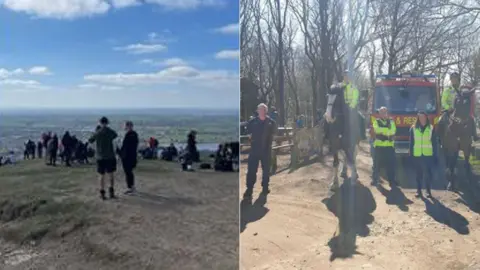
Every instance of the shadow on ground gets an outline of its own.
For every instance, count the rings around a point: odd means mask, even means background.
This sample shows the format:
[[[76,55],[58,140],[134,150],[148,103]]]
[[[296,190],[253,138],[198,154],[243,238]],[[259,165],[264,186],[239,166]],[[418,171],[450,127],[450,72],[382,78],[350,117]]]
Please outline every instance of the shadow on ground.
[[[332,212],[338,219],[338,223],[337,230],[328,243],[331,251],[330,261],[340,258],[347,258],[351,257],[355,254],[361,254],[357,251],[356,240],[357,235],[364,237],[368,236],[370,231],[367,225],[374,221],[374,217],[372,214],[376,208],[376,202],[370,190],[359,182],[355,186],[351,186],[350,182],[346,180],[335,192],[331,197],[327,198],[322,201],[326,206],[328,210]]]
[[[246,228],[248,223],[254,222],[259,220],[263,218],[269,211],[269,209],[265,207],[267,200],[267,195],[260,195],[252,205],[251,199],[243,199],[240,204],[240,232],[242,233]]]
[[[391,205],[395,205],[402,211],[407,212],[409,209],[408,205],[413,204],[413,203],[414,202],[407,198],[400,188],[394,186],[389,190],[385,189],[384,185],[378,184],[377,189],[386,199],[386,204]]]
[[[455,230],[458,234],[466,235],[470,232],[468,227],[469,223],[465,217],[459,213],[447,207],[438,200],[434,198],[430,200],[423,198],[426,208],[426,213],[431,216],[434,220],[438,222],[446,225]]]

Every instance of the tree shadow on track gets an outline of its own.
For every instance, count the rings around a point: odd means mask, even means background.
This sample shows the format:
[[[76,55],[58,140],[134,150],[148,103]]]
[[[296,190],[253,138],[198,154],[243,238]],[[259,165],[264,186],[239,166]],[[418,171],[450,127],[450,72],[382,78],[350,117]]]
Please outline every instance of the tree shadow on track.
[[[397,205],[400,210],[405,212],[409,211],[409,209],[408,205],[413,204],[413,201],[412,201],[405,196],[405,195],[399,187],[393,187],[389,190],[385,189],[380,183],[377,187],[377,189],[386,199],[386,204],[391,205]]]
[[[242,233],[246,228],[248,223],[254,222],[259,220],[263,218],[270,210],[264,206],[267,202],[267,195],[260,195],[253,204],[251,200],[247,199],[243,199],[240,204],[240,232]]]
[[[374,221],[374,217],[372,214],[376,208],[376,202],[370,190],[359,182],[355,186],[351,186],[350,181],[345,181],[336,191],[331,197],[327,198],[322,201],[331,212],[338,218],[339,222],[336,231],[328,243],[331,251],[330,261],[340,258],[347,258],[351,257],[355,254],[362,254],[357,251],[356,240],[357,235],[364,237],[368,236],[370,231],[367,225]]]
[[[468,228],[469,223],[467,219],[462,215],[455,211],[447,207],[435,198],[432,198],[431,201],[422,197],[426,207],[426,213],[431,216],[434,220],[438,222],[446,225],[455,230],[458,234],[466,235],[470,233]]]

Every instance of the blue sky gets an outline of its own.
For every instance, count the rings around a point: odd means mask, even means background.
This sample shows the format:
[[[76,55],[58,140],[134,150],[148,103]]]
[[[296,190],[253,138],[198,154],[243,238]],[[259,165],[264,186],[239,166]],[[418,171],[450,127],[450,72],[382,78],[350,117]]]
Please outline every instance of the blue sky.
[[[129,108],[162,107],[239,108],[239,55],[238,26],[239,2],[231,0],[0,0],[0,108],[41,108]]]

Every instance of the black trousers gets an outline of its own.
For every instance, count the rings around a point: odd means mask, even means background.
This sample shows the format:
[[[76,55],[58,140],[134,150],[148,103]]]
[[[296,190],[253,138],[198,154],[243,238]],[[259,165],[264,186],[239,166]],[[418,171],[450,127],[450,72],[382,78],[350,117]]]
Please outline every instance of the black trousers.
[[[135,162],[127,160],[122,160],[122,165],[125,175],[127,187],[129,189],[135,186],[135,177],[133,171],[135,167]]]
[[[435,167],[434,160],[433,162],[433,157],[427,157],[421,156],[423,157],[414,157],[413,159],[415,167],[416,176],[417,188],[417,192],[420,192],[422,188],[422,184],[424,177],[425,179],[425,183],[426,189],[429,193],[431,190],[431,185],[433,178]]]
[[[387,172],[387,177],[390,184],[395,183],[395,172],[396,162],[395,151],[394,147],[375,147],[374,150],[373,173],[373,181],[378,183],[379,179],[379,173],[381,168],[385,168]]]
[[[258,167],[259,163],[261,163],[262,169],[262,187],[267,189],[269,185],[270,175],[270,171],[271,153],[267,151],[268,152],[262,152],[252,151],[248,158],[246,182],[248,190],[252,190],[256,182]]]
[[[53,165],[57,164],[56,163],[57,155],[57,151],[55,150],[54,152],[53,149],[50,153],[49,159],[49,163]]]
[[[70,166],[71,165],[70,163],[72,155],[72,152],[70,148],[65,148],[63,153],[65,161],[66,166]]]

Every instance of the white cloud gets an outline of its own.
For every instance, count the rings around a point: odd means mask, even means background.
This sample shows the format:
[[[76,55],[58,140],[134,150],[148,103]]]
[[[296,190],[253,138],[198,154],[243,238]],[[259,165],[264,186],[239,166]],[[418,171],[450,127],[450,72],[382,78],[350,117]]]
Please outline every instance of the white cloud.
[[[227,1],[221,0],[143,0],[146,2],[144,3],[156,4],[170,10],[185,10],[198,8],[203,6],[204,7],[221,7],[225,6],[226,2]]]
[[[85,83],[87,84],[82,84],[78,85],[78,88],[83,89],[92,89],[108,91],[121,90],[125,88],[121,86],[111,85],[103,85],[92,83]]]
[[[15,69],[10,71],[4,68],[0,68],[0,79],[4,79],[12,76],[21,75],[24,73],[24,70],[20,68]]]
[[[69,19],[106,13],[110,8],[110,4],[105,0],[31,0],[5,0],[3,5],[11,10],[19,12],[24,12],[30,15],[34,15],[43,18]]]
[[[124,8],[145,3],[159,5],[170,10],[185,10],[203,7],[221,7],[225,5],[226,0],[0,0],[0,6],[2,1],[4,1],[3,6],[11,10],[18,12],[22,12],[42,18],[61,19],[72,19],[108,13],[111,8]]]
[[[111,0],[112,5],[116,8],[123,8],[137,5],[142,4],[138,1],[136,0]]]
[[[2,90],[9,91],[26,91],[39,90],[43,90],[50,89],[50,87],[43,85],[39,82],[34,80],[29,80],[7,79],[3,79],[5,80],[0,80],[0,85]]]
[[[225,34],[238,34],[239,32],[239,24],[237,23],[232,23],[234,24],[229,24],[222,27],[221,27],[214,29],[214,32]]]
[[[240,51],[238,50],[223,50],[217,53],[216,52],[215,58],[218,59],[235,59],[235,60],[239,59],[240,53]]]
[[[150,59],[144,59],[139,62],[143,64],[148,64],[154,66],[187,66],[188,64],[188,62],[180,58],[170,58],[161,61],[157,61]]]
[[[126,46],[118,47],[114,47],[114,50],[121,51],[126,51],[127,53],[134,54],[144,54],[158,52],[163,51],[167,49],[167,47],[161,44],[142,44],[138,43],[136,44],[131,44]]]
[[[33,80],[24,80],[10,79],[6,79],[4,80],[0,80],[0,84],[3,85],[23,86],[36,86],[41,84],[37,81]]]
[[[29,73],[33,75],[49,75],[53,74],[49,71],[48,67],[42,66],[35,66],[29,69]]]
[[[189,66],[173,66],[154,73],[126,73],[104,74],[91,74],[84,76],[84,80],[90,83],[124,86],[153,85],[158,85],[175,83],[185,83],[194,87],[201,87],[201,86],[215,89],[234,88],[238,90],[239,77],[238,73],[225,70],[199,70]]]

